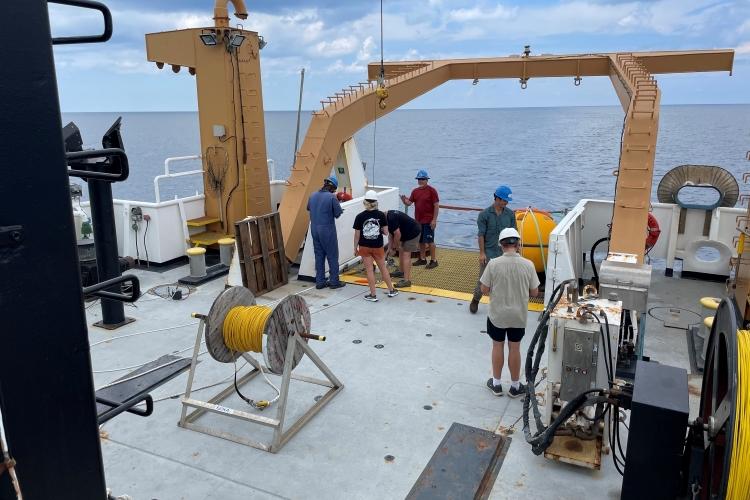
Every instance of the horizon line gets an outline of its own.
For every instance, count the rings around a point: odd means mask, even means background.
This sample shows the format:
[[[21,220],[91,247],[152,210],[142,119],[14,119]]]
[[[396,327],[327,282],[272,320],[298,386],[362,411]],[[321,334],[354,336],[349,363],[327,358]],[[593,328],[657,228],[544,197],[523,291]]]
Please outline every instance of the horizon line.
[[[399,108],[393,111],[435,111],[458,110],[484,110],[523,109],[542,109],[565,108],[594,108],[592,107],[607,108],[609,107],[618,108],[622,107],[615,104],[603,104],[599,105],[594,104],[590,105],[574,105],[570,106],[566,105],[552,106],[515,106],[493,107],[464,107],[456,108],[452,107],[438,108],[425,108],[417,107]],[[199,109],[185,110],[163,109],[165,110],[129,110],[125,111],[119,110],[81,111],[61,110],[61,113],[197,113]],[[661,104],[660,108],[669,107],[692,106],[745,106],[750,105],[750,102],[741,102],[737,103],[691,103],[669,104]],[[297,109],[265,109],[264,112],[292,112],[296,113]],[[300,112],[307,113],[311,113],[319,110],[317,109],[304,109]]]

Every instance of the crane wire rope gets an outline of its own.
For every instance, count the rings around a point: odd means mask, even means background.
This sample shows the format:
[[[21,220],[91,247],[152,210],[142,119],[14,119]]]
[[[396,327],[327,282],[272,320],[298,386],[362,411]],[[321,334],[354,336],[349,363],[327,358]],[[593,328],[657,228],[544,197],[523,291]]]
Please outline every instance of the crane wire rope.
[[[378,108],[385,109],[385,99],[387,96],[387,90],[385,90],[384,52],[383,29],[383,0],[380,0],[380,50],[381,54],[380,65],[380,72],[375,93],[379,99],[376,100],[377,106],[375,110],[375,115],[373,126],[373,153],[372,176],[372,186],[375,185],[376,150],[376,138],[377,128]]]

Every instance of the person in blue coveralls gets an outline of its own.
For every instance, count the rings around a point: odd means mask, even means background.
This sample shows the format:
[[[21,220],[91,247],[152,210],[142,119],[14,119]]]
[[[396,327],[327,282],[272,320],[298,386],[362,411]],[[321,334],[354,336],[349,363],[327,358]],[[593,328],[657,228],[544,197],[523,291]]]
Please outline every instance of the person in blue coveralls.
[[[338,181],[334,175],[325,179],[322,188],[311,195],[308,201],[307,209],[310,213],[311,228],[314,250],[316,274],[316,289],[330,288],[335,289],[345,286],[339,279],[338,245],[335,221],[343,212],[339,202],[334,194],[338,186]],[[325,263],[327,259],[330,279],[327,281],[325,277]]]

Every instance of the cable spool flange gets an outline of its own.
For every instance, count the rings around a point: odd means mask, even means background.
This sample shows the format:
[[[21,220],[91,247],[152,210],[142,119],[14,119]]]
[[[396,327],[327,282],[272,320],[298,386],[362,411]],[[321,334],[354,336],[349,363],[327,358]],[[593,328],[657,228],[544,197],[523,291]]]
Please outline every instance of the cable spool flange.
[[[242,353],[234,351],[228,348],[225,343],[223,333],[224,321],[228,313],[232,308],[240,306],[252,306],[257,304],[254,295],[247,289],[243,287],[231,287],[226,289],[217,297],[212,305],[206,320],[205,339],[207,349],[210,355],[217,361],[224,363],[230,363],[235,361]]]
[[[303,298],[296,295],[291,295],[282,299],[274,308],[263,329],[263,350],[266,363],[271,372],[279,375],[283,373],[288,344],[294,333],[309,333],[311,324],[310,312]],[[230,349],[226,344],[224,338],[224,322],[229,311],[235,307],[257,305],[252,293],[244,287],[231,287],[222,292],[214,302],[207,318],[207,325],[205,337],[208,351],[213,358],[219,362],[228,363],[234,362],[242,353]],[[304,355],[302,349],[295,349],[292,361],[292,369],[298,365]],[[303,337],[301,341],[308,342]]]
[[[711,330],[704,373],[699,414],[702,421],[707,428],[707,447],[704,454],[701,494],[701,498],[709,499],[716,498],[724,498],[727,488],[731,464],[732,446],[737,410],[737,398],[738,382],[737,378],[738,362],[737,335],[738,324],[735,308],[730,301],[725,299],[719,305]]]

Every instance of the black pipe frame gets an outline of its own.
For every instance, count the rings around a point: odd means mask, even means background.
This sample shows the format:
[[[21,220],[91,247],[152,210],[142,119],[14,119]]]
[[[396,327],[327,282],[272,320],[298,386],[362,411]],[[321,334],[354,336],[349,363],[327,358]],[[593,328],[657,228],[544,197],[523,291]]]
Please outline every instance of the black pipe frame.
[[[0,57],[0,226],[22,226],[20,236],[0,247],[0,406],[9,449],[17,463],[16,468],[24,499],[105,499],[106,492],[94,396],[94,388],[69,189],[69,183],[61,131],[62,127],[51,41],[47,2],[43,0],[2,0],[0,4],[0,19],[15,20],[6,23]]]

